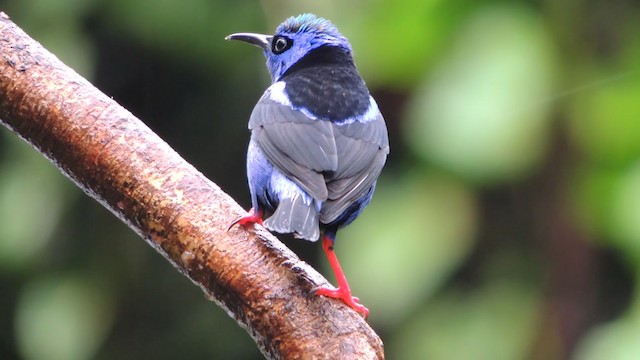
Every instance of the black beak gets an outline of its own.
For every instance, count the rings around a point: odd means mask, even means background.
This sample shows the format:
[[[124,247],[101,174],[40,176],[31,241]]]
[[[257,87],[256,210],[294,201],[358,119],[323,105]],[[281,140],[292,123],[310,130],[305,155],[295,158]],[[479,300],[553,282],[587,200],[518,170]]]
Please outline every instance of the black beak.
[[[227,36],[224,40],[238,40],[246,42],[252,44],[261,48],[265,50],[269,49],[271,45],[272,35],[267,35],[252,33],[236,33]]]

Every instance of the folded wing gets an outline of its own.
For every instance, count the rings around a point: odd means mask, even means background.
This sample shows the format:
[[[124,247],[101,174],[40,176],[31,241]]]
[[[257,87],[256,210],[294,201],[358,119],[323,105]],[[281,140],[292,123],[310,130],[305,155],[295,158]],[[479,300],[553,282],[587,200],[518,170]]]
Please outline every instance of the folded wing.
[[[361,198],[374,183],[381,171],[389,151],[387,132],[381,113],[374,119],[365,123],[354,121],[343,124],[309,118],[303,113],[263,96],[255,107],[249,122],[253,140],[257,142],[270,162],[314,198],[323,202],[320,219],[322,223],[328,223],[334,220],[355,201]]]

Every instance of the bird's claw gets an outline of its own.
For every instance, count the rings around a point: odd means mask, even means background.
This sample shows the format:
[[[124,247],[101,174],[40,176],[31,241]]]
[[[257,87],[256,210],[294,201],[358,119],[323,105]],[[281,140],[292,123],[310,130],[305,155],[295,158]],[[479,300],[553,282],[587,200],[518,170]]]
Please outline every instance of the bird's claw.
[[[262,216],[263,212],[259,210],[257,211],[252,208],[249,210],[248,214],[241,216],[233,221],[228,227],[227,230],[228,231],[237,224],[244,227],[257,223],[263,226],[263,221]]]
[[[359,303],[359,298],[351,295],[350,291],[345,291],[341,288],[337,288],[327,287],[322,286],[314,290],[315,295],[323,296],[331,298],[340,300],[353,309],[362,315],[367,319],[369,314],[369,309],[363,305]]]

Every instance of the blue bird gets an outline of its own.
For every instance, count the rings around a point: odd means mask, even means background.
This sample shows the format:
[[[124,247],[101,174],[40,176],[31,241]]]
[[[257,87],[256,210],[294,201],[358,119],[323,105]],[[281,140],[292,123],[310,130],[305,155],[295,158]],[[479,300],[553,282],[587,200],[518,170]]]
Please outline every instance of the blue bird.
[[[376,184],[389,152],[388,134],[384,119],[356,68],[349,42],[330,21],[311,14],[304,14],[287,19],[278,27],[274,35],[238,33],[227,36],[226,40],[240,40],[263,48],[272,82],[253,109],[249,122],[251,133],[247,157],[247,173],[253,209],[248,214],[233,223],[245,226],[259,222],[270,230],[280,233],[293,233],[295,237],[316,242],[322,234],[322,246],[338,282],[338,288],[322,287],[315,290],[315,294],[339,299],[366,317],[370,311],[354,297],[334,252],[334,246],[337,230],[353,222],[371,200]]]

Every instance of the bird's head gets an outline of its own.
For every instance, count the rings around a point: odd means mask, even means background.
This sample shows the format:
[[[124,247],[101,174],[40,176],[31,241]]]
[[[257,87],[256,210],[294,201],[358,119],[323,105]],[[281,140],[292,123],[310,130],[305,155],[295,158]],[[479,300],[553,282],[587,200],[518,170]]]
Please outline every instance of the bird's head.
[[[241,40],[262,48],[267,59],[267,65],[273,82],[277,81],[295,64],[315,49],[325,46],[329,46],[350,55],[352,50],[348,41],[330,21],[308,13],[294,17],[290,17],[278,26],[274,35],[267,35],[251,33],[238,33],[227,36],[226,40]]]

